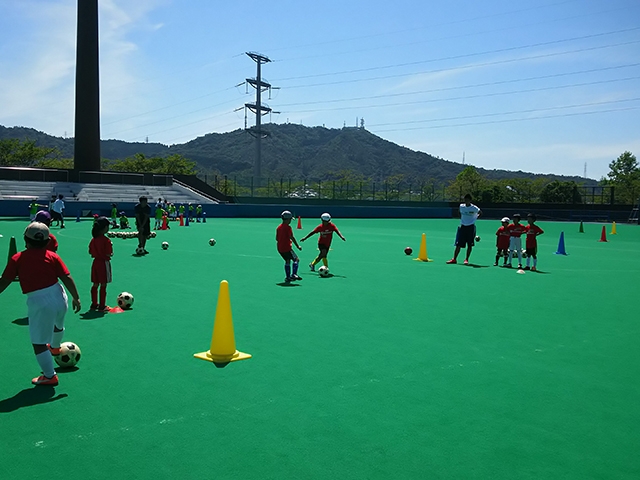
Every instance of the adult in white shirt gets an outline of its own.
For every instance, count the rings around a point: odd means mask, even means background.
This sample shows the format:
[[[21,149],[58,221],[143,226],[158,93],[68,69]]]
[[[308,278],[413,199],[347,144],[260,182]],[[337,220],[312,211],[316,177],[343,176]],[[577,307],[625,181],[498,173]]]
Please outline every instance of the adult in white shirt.
[[[459,209],[461,220],[461,224],[458,228],[458,234],[456,238],[456,245],[453,258],[445,263],[450,264],[456,264],[461,248],[466,248],[466,256],[464,262],[465,266],[469,264],[469,258],[473,248],[476,234],[476,228],[475,223],[481,214],[480,208],[471,203],[472,198],[470,194],[466,194],[464,198],[464,203],[460,205]]]
[[[64,228],[64,219],[63,214],[65,206],[63,199],[63,195],[59,194],[57,198],[52,207],[52,219],[60,222],[60,229]]]

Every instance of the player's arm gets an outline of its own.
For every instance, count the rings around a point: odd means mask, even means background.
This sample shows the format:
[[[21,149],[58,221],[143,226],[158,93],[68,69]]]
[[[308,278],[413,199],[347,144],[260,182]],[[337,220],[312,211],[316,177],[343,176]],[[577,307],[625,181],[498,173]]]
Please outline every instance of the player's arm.
[[[291,238],[291,239],[294,245],[300,250],[302,250],[302,248],[298,243],[294,235],[292,233]]]
[[[60,279],[71,295],[73,300],[72,299],[72,304],[74,312],[75,313],[79,312],[81,308],[81,304],[78,291],[75,283],[71,275],[62,275]]]
[[[311,232],[302,238],[301,239],[300,241],[303,242],[311,236],[316,233],[315,230]]]
[[[346,239],[341,233],[338,228],[334,225],[334,230],[339,237],[344,241],[346,241]]]

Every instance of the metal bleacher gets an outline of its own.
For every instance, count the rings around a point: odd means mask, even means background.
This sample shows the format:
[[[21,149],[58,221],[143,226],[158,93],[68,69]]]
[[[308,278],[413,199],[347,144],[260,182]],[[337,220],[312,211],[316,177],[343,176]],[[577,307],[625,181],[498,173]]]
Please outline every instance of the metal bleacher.
[[[62,194],[66,202],[80,201],[85,202],[136,202],[140,196],[147,196],[151,202],[161,197],[172,203],[190,203],[209,204],[218,202],[185,186],[177,184],[165,186],[107,184],[79,183],[0,180],[0,200],[36,200],[42,202],[48,202],[52,196]]]

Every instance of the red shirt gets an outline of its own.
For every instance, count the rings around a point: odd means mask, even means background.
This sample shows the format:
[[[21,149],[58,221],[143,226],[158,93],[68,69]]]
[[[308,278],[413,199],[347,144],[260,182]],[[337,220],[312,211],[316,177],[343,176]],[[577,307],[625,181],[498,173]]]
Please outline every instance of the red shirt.
[[[277,249],[279,253],[284,253],[292,251],[292,242],[291,238],[293,234],[290,224],[281,223],[276,229],[276,233]]]
[[[537,248],[537,241],[536,239],[537,235],[544,234],[543,230],[539,227],[534,224],[532,225],[528,225],[525,227],[526,239],[526,248]]]
[[[510,232],[507,227],[502,226],[496,231],[497,241],[496,245],[498,249],[508,249],[510,242]]]
[[[46,248],[51,251],[53,252],[57,252],[58,247],[58,243],[56,237],[52,234],[50,232],[49,239],[49,243],[48,243]]]
[[[337,227],[332,223],[330,222],[325,225],[324,223],[317,226],[312,232],[312,234],[319,233],[318,245],[329,247],[331,245],[333,233],[338,231]]]
[[[525,230],[525,226],[523,224],[519,223],[517,224],[513,223],[509,225],[508,226],[509,232],[511,237],[521,237]]]
[[[100,260],[110,260],[113,253],[112,241],[108,238],[103,235],[100,236],[92,239],[89,245],[89,252],[91,256],[95,259]]]
[[[19,279],[21,287],[23,293],[28,293],[47,288],[57,283],[59,277],[69,275],[69,271],[60,257],[55,253],[45,248],[40,249],[30,248],[12,255],[1,277],[13,279],[17,276]]]

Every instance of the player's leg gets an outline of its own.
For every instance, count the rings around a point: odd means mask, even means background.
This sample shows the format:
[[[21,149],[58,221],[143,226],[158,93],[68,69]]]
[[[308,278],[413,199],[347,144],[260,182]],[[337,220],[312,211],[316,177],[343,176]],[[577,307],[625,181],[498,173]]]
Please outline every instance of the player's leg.
[[[515,240],[516,240],[516,244],[518,259],[518,268],[522,268],[522,257],[523,259],[522,250],[521,237],[516,237]]]
[[[32,379],[32,383],[37,385],[40,384],[57,385],[58,381],[53,362],[53,358],[47,346],[53,341],[53,334],[56,310],[51,302],[51,296],[49,291],[50,287],[49,288],[31,295],[27,299],[29,323],[29,333],[36,360],[42,372],[41,376]]]
[[[61,287],[61,294],[57,313],[54,318],[54,325],[52,339],[49,348],[52,355],[58,355],[60,352],[60,348],[64,333],[65,317],[68,310],[68,300],[65,289]]]
[[[509,248],[508,261],[507,265],[510,269],[512,266],[512,261],[514,252],[516,248],[516,237],[510,237],[510,243]]]
[[[533,256],[533,265],[532,269],[533,271],[537,271],[537,246],[530,250],[532,250],[531,256]],[[528,260],[529,258],[529,254],[527,259]]]
[[[292,267],[292,278],[295,280],[301,280],[302,278],[297,274],[299,266],[299,258],[296,253],[292,250],[291,253],[293,266]]]
[[[500,257],[501,257],[501,249],[499,248],[497,248],[496,256],[495,259],[494,266],[498,266]]]
[[[91,292],[91,304],[90,309],[93,310],[97,309],[98,305],[98,289],[99,283],[95,282],[92,283]]]

